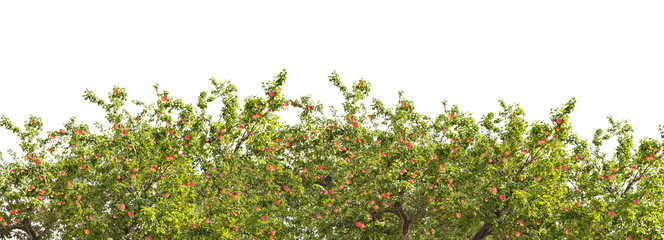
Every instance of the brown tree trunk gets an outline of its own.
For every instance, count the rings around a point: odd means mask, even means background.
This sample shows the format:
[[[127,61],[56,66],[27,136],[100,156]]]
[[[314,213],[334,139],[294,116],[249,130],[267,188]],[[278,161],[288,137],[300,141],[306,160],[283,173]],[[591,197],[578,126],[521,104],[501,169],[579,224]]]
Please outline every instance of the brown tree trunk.
[[[476,232],[471,238],[471,240],[482,240],[486,239],[486,237],[490,235],[490,228],[491,226],[489,222],[485,222]]]
[[[407,220],[403,219],[405,220],[402,220],[402,226],[401,230],[402,240],[411,240],[409,232],[410,228],[410,226],[411,222]]]
[[[24,231],[29,235],[31,240],[35,240],[38,239],[37,235],[31,225],[30,219],[26,218],[22,221]]]

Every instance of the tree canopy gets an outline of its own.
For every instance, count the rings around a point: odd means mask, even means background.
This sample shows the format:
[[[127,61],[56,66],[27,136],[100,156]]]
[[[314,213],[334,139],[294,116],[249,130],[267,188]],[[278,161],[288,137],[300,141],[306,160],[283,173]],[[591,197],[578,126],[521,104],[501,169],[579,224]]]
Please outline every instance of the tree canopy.
[[[569,117],[577,101],[573,99],[550,111],[550,118],[528,123],[520,106],[499,101],[500,111],[476,118],[443,100],[439,116],[426,116],[415,111],[414,104],[399,93],[399,101],[390,108],[378,99],[368,99],[371,84],[361,79],[348,88],[334,72],[328,79],[344,97],[343,110],[330,107],[331,114],[324,114],[324,106],[309,95],[291,99],[281,93],[287,74],[285,70],[272,80],[262,83],[262,96],[250,96],[240,102],[234,84],[210,79],[212,90],[200,93],[197,102],[187,104],[155,85],[156,97],[152,103],[129,101],[140,109],[137,113],[127,110],[127,94],[124,88],[114,87],[104,99],[89,91],[84,92],[83,98],[105,110],[107,123],[94,123],[94,128],[73,118],[60,129],[44,131],[41,117],[30,116],[20,128],[3,115],[0,125],[20,138],[21,152],[8,151],[13,161],[0,158],[0,237],[24,239],[417,239],[662,239],[664,232],[663,166],[664,128],[660,126],[661,140],[646,138],[634,143],[632,127],[626,122],[608,118],[608,127],[598,129],[591,140],[579,139],[572,129]],[[296,124],[280,121],[280,113],[286,109],[297,109],[299,120]],[[600,147],[608,140],[618,141],[614,155],[609,157]],[[208,104],[221,101],[221,114],[213,117],[208,111]]]

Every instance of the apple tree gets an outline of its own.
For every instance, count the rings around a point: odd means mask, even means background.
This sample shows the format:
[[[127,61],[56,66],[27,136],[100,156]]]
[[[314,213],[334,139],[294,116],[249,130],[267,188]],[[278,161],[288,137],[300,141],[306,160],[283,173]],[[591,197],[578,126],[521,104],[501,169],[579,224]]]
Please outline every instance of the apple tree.
[[[301,108],[300,118],[302,122],[292,128],[298,139],[307,138],[296,143],[283,158],[291,159],[294,171],[303,178],[304,196],[310,203],[306,209],[303,205],[295,218],[310,219],[306,226],[319,238],[334,239],[341,236],[358,239],[370,239],[399,236],[403,239],[476,239],[517,237],[536,238],[578,238],[589,235],[582,230],[592,229],[579,216],[573,215],[572,205],[580,196],[575,184],[590,181],[579,178],[581,172],[593,159],[580,160],[586,145],[573,133],[568,116],[573,111],[576,101],[572,99],[561,107],[552,110],[548,121],[525,122],[523,109],[500,101],[501,110],[498,114],[489,113],[476,122],[469,113],[460,111],[457,106],[441,109],[444,113],[433,119],[415,112],[413,103],[401,97],[395,108],[387,108],[378,99],[373,99],[370,111],[363,102],[370,90],[370,85],[362,80],[354,84],[351,90],[344,86],[334,72],[329,79],[345,97],[343,114],[327,117],[322,112],[323,107],[308,98],[294,106]],[[647,222],[638,225],[630,224],[635,236],[659,236],[662,230],[656,214],[647,215]],[[618,230],[599,232],[597,236],[614,236]],[[655,189],[633,188],[637,195]],[[662,146],[659,142],[648,141],[648,146]],[[661,209],[660,204],[652,204],[651,210]],[[642,147],[639,149],[653,149],[647,154],[655,154],[656,149]],[[649,186],[661,187],[654,180]]]
[[[73,184],[79,177],[78,171],[73,167],[67,167],[68,161],[61,152],[61,148],[65,145],[58,139],[69,134],[64,130],[48,132],[48,136],[42,136],[43,124],[41,118],[32,116],[24,123],[24,130],[13,124],[10,120],[3,116],[0,121],[0,125],[18,136],[21,142],[20,147],[24,153],[9,152],[14,161],[10,162],[1,159],[0,170],[0,224],[0,237],[12,237],[20,239],[50,239],[59,231],[62,224],[73,213],[74,209],[67,201],[71,202],[74,197],[69,190]],[[76,135],[73,131],[69,133]]]
[[[235,85],[211,79],[212,90],[201,92],[197,102],[188,104],[155,86],[156,98],[152,103],[130,101],[139,111],[128,111],[126,90],[115,86],[104,100],[88,90],[82,97],[105,110],[107,124],[95,123],[94,129],[71,118],[61,129],[42,133],[42,119],[31,116],[21,129],[3,116],[0,125],[19,137],[22,153],[9,152],[14,161],[0,161],[0,236],[24,239],[459,239],[500,239],[507,238],[548,239],[661,239],[664,232],[662,197],[664,144],[648,137],[634,146],[631,125],[609,118],[610,128],[598,131],[590,143],[577,137],[569,121],[576,102],[575,98],[551,111],[548,119],[528,123],[520,106],[499,101],[500,112],[486,114],[478,119],[445,101],[438,116],[430,117],[415,111],[414,104],[400,92],[397,104],[391,108],[375,98],[369,102],[370,83],[360,79],[348,89],[334,72],[328,79],[343,96],[343,111],[330,107],[331,114],[324,114],[324,106],[308,95],[291,100],[281,93],[287,76],[285,70],[272,80],[263,83],[260,96],[250,96],[240,103]],[[297,109],[300,122],[286,123],[279,120],[284,109]],[[600,148],[604,142],[613,138],[618,142],[615,155],[609,159]],[[216,118],[207,111],[218,102],[220,113]]]

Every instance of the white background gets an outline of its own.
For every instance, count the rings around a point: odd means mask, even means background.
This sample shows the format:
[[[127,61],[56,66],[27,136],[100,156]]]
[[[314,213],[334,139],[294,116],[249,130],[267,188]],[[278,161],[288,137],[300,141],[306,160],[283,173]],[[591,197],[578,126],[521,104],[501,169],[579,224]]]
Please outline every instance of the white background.
[[[490,111],[499,111],[498,99],[521,104],[530,120],[547,120],[550,108],[558,107],[574,96],[579,101],[570,121],[581,137],[590,138],[596,128],[607,128],[606,116],[629,120],[635,129],[635,138],[658,137],[657,127],[664,123],[664,114],[661,103],[664,79],[664,3],[660,1],[443,1],[430,2],[362,1],[272,1],[264,2],[248,1],[153,1],[4,1],[0,3],[0,112],[19,126],[32,114],[44,118],[46,130],[57,130],[72,116],[91,125],[96,121],[105,122],[103,110],[81,98],[86,87],[104,98],[114,85],[126,87],[130,100],[155,101],[156,97],[152,85],[157,83],[177,97],[193,102],[200,91],[210,89],[208,78],[228,79],[238,86],[240,97],[260,93],[260,82],[273,79],[284,67],[289,73],[284,89],[289,98],[310,94],[325,104],[340,104],[342,98],[326,77],[336,70],[347,85],[362,78],[372,83],[372,96],[391,106],[396,105],[398,90],[405,90],[407,98],[415,101],[416,110],[433,116],[442,112],[442,99],[458,104],[462,110],[473,112],[476,118]],[[10,131],[0,130],[0,150],[6,154],[7,148],[18,149],[18,139]]]

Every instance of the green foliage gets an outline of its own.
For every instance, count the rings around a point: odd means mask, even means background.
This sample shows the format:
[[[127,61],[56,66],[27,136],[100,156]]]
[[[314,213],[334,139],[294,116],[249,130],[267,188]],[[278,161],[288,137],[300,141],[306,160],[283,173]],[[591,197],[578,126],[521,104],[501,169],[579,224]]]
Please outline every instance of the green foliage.
[[[430,117],[416,112],[414,104],[399,92],[399,101],[391,108],[377,99],[367,99],[372,86],[362,79],[347,88],[335,72],[328,79],[344,96],[343,113],[333,109],[331,116],[323,114],[323,105],[308,96],[290,100],[281,94],[287,75],[285,70],[262,86],[264,95],[248,97],[240,104],[235,85],[210,79],[213,90],[200,92],[196,103],[187,104],[154,86],[157,99],[150,103],[130,101],[141,109],[135,114],[126,110],[127,92],[115,86],[104,100],[86,89],[83,98],[105,109],[107,125],[96,123],[97,132],[73,118],[60,130],[42,132],[42,119],[31,116],[20,129],[3,115],[0,125],[19,137],[22,153],[9,152],[14,161],[0,160],[0,237],[26,239],[423,239],[500,239],[510,237],[534,239],[661,239],[664,232],[662,141],[646,138],[635,145],[630,124],[609,117],[609,128],[597,130],[590,144],[574,135],[568,118],[576,103],[575,98],[550,111],[550,119],[528,123],[520,106],[499,101],[500,112],[486,114],[477,120],[469,113],[444,101],[440,116]],[[299,111],[300,123],[288,124],[279,121],[279,111],[292,107]],[[616,154],[609,158],[600,149],[604,141],[617,140]],[[214,117],[207,113],[209,103],[221,101],[221,115]]]

